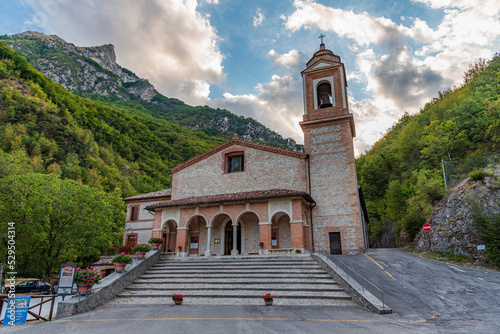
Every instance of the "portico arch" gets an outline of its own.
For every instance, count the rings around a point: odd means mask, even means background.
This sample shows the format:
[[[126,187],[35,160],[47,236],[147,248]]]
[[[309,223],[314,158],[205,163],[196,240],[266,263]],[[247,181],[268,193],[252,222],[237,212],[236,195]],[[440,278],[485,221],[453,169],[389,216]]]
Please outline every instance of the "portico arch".
[[[177,223],[174,219],[169,219],[164,222],[162,226],[162,237],[163,241],[162,250],[164,252],[176,252],[177,227]]]
[[[213,239],[211,242],[216,239],[218,239],[218,244],[212,244],[213,248],[212,250],[215,254],[220,255],[224,255],[225,246],[226,238],[225,229],[228,224],[232,224],[232,218],[229,214],[225,213],[218,213],[212,218],[211,223],[212,228],[213,232]]]
[[[185,246],[186,252],[188,256],[197,256],[202,254],[203,252],[200,242],[202,231],[206,231],[207,220],[204,215],[200,214],[195,214],[188,218],[185,224],[186,234]]]
[[[241,212],[238,216],[236,221],[240,223],[241,227],[241,250],[242,254],[259,254],[259,222],[261,221],[257,213],[253,211],[248,210],[248,211]]]
[[[291,248],[291,232],[290,223],[291,219],[287,212],[279,211],[272,216],[271,223],[272,221],[271,230],[271,249],[278,249]]]

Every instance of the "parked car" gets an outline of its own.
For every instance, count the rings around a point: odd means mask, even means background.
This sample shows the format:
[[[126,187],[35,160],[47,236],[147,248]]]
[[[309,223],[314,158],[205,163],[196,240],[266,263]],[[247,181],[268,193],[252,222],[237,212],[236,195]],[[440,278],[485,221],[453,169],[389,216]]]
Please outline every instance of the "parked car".
[[[50,284],[42,281],[34,280],[27,280],[20,283],[15,286],[15,293],[38,293],[49,294],[53,292],[50,286]]]

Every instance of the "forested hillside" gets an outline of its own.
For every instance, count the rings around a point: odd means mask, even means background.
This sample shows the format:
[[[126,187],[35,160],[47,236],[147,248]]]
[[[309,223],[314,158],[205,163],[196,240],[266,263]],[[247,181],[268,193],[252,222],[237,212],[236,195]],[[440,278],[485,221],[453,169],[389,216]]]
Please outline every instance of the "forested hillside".
[[[4,40],[19,54],[27,59],[29,63],[52,80],[68,90],[80,96],[104,103],[132,115],[138,115],[152,119],[166,120],[206,134],[228,140],[236,133],[241,139],[293,150],[303,150],[303,145],[298,145],[292,138],[285,138],[251,118],[238,116],[226,110],[216,109],[206,106],[191,106],[175,98],[169,98],[161,94],[145,79],[140,78],[133,72],[117,64],[113,45],[109,44],[95,47],[78,47],[54,35],[49,36],[41,33],[31,31],[19,34],[0,36],[0,40]]]
[[[65,179],[71,179],[108,192],[120,188],[123,196],[153,191],[169,187],[171,182],[169,169],[220,144],[223,140],[211,137],[202,132],[196,132],[164,120],[138,115],[132,115],[114,108],[72,94],[37,71],[22,57],[15,53],[4,41],[0,41],[0,149],[5,152],[25,151],[35,172],[56,174]]]
[[[462,86],[446,91],[429,103],[416,115],[405,114],[382,139],[375,144],[372,149],[361,156],[356,161],[358,181],[363,187],[370,219],[369,230],[372,245],[380,245],[380,238],[391,230],[404,241],[412,240],[417,235],[426,219],[430,215],[432,203],[440,199],[445,193],[441,164],[441,160],[454,160],[487,155],[500,150],[500,58],[497,54],[491,62],[481,61],[470,66]]]

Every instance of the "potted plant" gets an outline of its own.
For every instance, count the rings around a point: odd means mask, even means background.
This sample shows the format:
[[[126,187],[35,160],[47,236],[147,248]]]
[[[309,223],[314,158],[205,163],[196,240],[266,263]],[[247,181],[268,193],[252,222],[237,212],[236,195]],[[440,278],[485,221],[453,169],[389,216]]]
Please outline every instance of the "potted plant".
[[[295,253],[300,254],[302,252],[301,249],[297,249],[296,248]]]
[[[175,293],[171,295],[173,302],[174,300],[175,305],[181,305],[183,300],[183,295],[181,294],[175,294]]]
[[[124,271],[127,264],[131,264],[133,261],[132,257],[129,255],[125,253],[119,253],[121,254],[117,254],[112,260],[112,263],[114,263],[116,272],[122,272]]]
[[[178,251],[181,252],[182,252],[182,246],[178,246]]]
[[[274,296],[272,296],[272,295],[268,293],[269,294],[264,295],[263,298],[265,302],[265,305],[269,306],[273,304]]]
[[[96,269],[92,266],[84,269],[78,267],[75,272],[75,276],[74,281],[77,285],[77,292],[86,292],[90,291],[93,285],[99,283],[105,273],[106,272],[101,272]]]
[[[157,250],[162,243],[163,245],[163,239],[159,238],[152,238],[148,241],[151,245],[152,250]]]
[[[147,244],[138,244],[132,248],[132,251],[136,253],[138,257],[138,259],[143,259],[145,258],[145,254],[150,250],[150,246]]]

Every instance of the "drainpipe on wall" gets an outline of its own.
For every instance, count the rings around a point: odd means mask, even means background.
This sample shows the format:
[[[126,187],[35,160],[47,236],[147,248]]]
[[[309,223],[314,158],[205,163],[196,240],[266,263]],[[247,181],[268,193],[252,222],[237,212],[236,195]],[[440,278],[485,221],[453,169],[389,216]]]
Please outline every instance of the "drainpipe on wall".
[[[315,201],[314,203],[310,203],[310,215],[311,233],[311,237],[312,251],[314,254],[314,231],[312,214],[312,210],[316,205]],[[311,189],[311,184],[310,165],[310,161],[309,154],[306,155],[306,156],[308,167],[308,180],[309,190],[309,194],[312,198]]]

